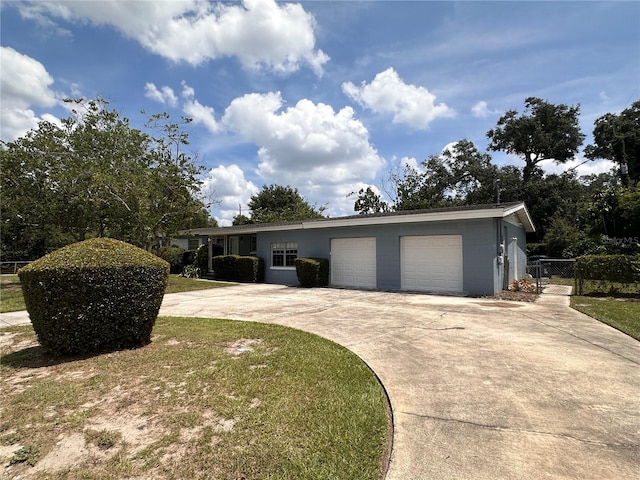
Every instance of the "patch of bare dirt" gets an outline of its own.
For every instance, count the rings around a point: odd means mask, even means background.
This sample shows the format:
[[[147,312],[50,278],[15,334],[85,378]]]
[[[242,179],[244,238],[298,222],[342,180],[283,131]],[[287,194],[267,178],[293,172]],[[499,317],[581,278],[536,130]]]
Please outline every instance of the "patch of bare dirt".
[[[44,428],[44,424],[55,423],[56,418],[68,417],[74,413],[78,413],[78,418],[86,417],[79,425],[64,430],[46,446],[33,467],[23,463],[10,465],[11,458],[29,441],[24,437],[12,445],[0,445],[0,478],[25,479],[39,475],[48,477],[59,475],[68,470],[85,467],[100,468],[115,455],[123,455],[131,458],[148,448],[152,449],[162,444],[161,440],[176,429],[160,414],[151,413],[150,405],[168,391],[178,394],[186,394],[186,383],[171,383],[150,389],[145,376],[122,379],[121,383],[100,394],[98,399],[91,395],[80,406],[68,411],[55,405],[46,407],[42,412],[43,425],[33,425],[34,428]],[[179,440],[167,446],[161,446],[159,471],[150,471],[138,480],[143,480],[161,477],[162,470],[184,461],[188,457],[191,443],[199,441],[207,427],[214,433],[210,441],[214,444],[220,441],[222,435],[233,430],[240,418],[223,418],[211,410],[206,410],[195,426],[179,428]],[[43,378],[69,384],[85,381],[99,373],[97,369],[79,362],[71,362],[30,368],[4,369],[2,377],[2,393],[8,398],[26,390]],[[4,354],[21,350],[37,343],[13,333],[1,332],[0,343]],[[262,339],[241,339],[227,345],[226,352],[235,356],[249,352],[262,343]],[[260,399],[253,398],[248,409],[260,408]],[[181,343],[173,339],[164,339],[168,345]],[[197,372],[193,370],[186,373],[186,378]],[[140,394],[146,390],[152,393],[146,396]],[[0,407],[0,412],[5,416],[8,412]],[[2,432],[5,437],[12,432],[7,430]],[[104,357],[118,355],[114,353]]]
[[[85,443],[84,434],[76,433],[64,437],[60,439],[52,450],[43,458],[37,462],[33,470],[34,472],[53,471],[71,468],[84,462],[89,455],[89,451]]]
[[[247,339],[243,338],[236,341],[228,345],[225,350],[228,354],[236,356],[249,352],[253,351],[255,346],[260,344],[264,341],[261,339]]]

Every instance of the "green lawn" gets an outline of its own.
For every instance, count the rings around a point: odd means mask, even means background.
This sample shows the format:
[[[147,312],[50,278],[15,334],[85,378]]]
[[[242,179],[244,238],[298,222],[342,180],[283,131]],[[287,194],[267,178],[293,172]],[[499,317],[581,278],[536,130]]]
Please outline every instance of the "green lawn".
[[[221,282],[199,279],[181,277],[173,274],[169,276],[169,283],[165,293],[177,293],[189,291],[201,290],[231,286],[234,284]]]
[[[552,276],[549,280],[550,285],[551,284],[560,285],[571,286],[573,287],[575,282],[573,278],[569,278],[557,276]]]
[[[19,280],[17,275],[0,275],[0,313],[17,311],[26,309],[22,292]]]
[[[23,310],[26,309],[19,280],[17,275],[0,275],[0,313]],[[165,293],[175,293],[231,286],[233,284],[198,279],[184,278],[173,274],[169,276],[169,283]]]
[[[581,296],[571,296],[571,306],[577,310],[582,312],[627,334],[640,341],[640,301],[637,299],[622,299]]]
[[[38,346],[31,326],[5,328],[1,332],[0,376],[3,380],[0,401],[12,415],[4,415],[0,427],[0,463],[7,478],[116,480],[123,478],[222,479],[264,479],[295,480],[340,479],[379,480],[385,469],[391,437],[390,414],[385,394],[375,375],[356,355],[334,343],[308,333],[276,325],[211,319],[159,317],[150,344],[141,348],[79,358],[51,359]]]
[[[585,281],[583,290],[584,294],[580,296],[574,294],[571,298],[571,307],[584,313],[629,335],[640,341],[640,298],[638,298],[638,286],[609,282]],[[574,278],[551,277],[550,284],[574,286]],[[615,296],[603,297],[607,292],[612,292]]]

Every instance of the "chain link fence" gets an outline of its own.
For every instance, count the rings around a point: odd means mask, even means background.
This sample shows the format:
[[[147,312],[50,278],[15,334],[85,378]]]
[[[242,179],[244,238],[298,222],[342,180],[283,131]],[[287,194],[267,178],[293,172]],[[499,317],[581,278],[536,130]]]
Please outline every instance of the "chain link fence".
[[[0,274],[16,274],[19,269],[20,268],[30,263],[30,261],[7,261],[3,262],[0,262]]]
[[[536,280],[536,285],[537,293],[541,293],[544,288],[551,284],[558,284],[574,286],[575,282],[575,259],[562,259],[540,258],[538,259],[529,259],[527,265],[527,274]]]

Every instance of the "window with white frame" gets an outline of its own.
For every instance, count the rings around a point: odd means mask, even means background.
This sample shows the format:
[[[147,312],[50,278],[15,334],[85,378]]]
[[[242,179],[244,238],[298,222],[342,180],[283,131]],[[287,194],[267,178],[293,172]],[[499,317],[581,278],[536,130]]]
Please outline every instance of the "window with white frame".
[[[188,242],[188,250],[196,250],[199,248],[200,244],[200,239],[198,238],[194,238],[196,239],[189,239]]]
[[[271,244],[271,267],[288,268],[295,268],[295,260],[297,257],[297,242],[275,242]]]

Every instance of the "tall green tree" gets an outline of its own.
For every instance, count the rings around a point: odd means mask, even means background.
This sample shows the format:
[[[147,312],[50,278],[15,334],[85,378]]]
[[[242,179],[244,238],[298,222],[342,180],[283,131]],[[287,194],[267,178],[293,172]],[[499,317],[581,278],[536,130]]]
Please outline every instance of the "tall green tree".
[[[264,185],[261,191],[251,197],[248,206],[251,211],[251,221],[254,223],[267,223],[318,218],[323,218],[324,207],[317,208],[309,204],[300,194],[297,189],[289,186],[282,186],[274,184],[269,186]]]
[[[640,238],[640,188],[628,189],[618,185],[605,188],[595,193],[589,205],[590,227],[591,232],[615,238]]]
[[[436,179],[434,184],[445,188],[445,195],[452,204],[483,204],[494,203],[497,198],[497,194],[499,171],[497,167],[491,163],[491,155],[480,152],[472,142],[466,139],[462,139],[443,151],[440,155],[430,157],[422,164],[426,167],[427,175],[432,175]]]
[[[426,170],[422,171],[410,165],[405,165],[403,170],[390,173],[390,181],[395,187],[395,200],[393,209],[397,211],[404,210],[412,210],[436,208],[448,206],[452,203],[447,195],[446,185],[446,181],[440,171],[440,165],[435,165],[428,166],[423,163]]]
[[[255,223],[250,218],[245,215],[241,214],[239,214],[233,217],[232,226],[245,225]]]
[[[0,149],[2,201],[2,254],[13,252],[28,259],[64,244],[96,236],[111,236],[147,248],[157,245],[190,222],[202,217],[204,205],[196,197],[200,184],[199,176],[201,169],[183,150],[189,139],[178,124],[169,123],[166,114],[152,117],[153,126],[160,128],[153,135],[131,127],[130,122],[115,110],[108,109],[108,102],[99,99],[91,101],[72,100],[72,114],[58,125],[42,121],[39,126],[14,142],[3,143]]]
[[[606,159],[618,163],[619,167],[626,166],[628,171],[628,177],[634,184],[640,182],[640,99],[618,115],[607,113],[595,121],[593,133],[594,145],[588,145],[585,149],[585,156],[590,159]]]
[[[492,151],[501,151],[521,157],[524,162],[523,173],[523,180],[526,184],[539,169],[539,163],[545,160],[552,160],[559,164],[564,163],[573,159],[586,136],[580,132],[578,121],[580,109],[579,105],[571,107],[563,104],[555,105],[535,97],[529,97],[524,102],[525,112],[521,114],[514,110],[509,110],[499,119],[495,128],[487,132],[487,137],[491,140],[488,149]]]
[[[464,139],[455,143],[438,155],[432,155],[422,162],[422,169],[417,169],[410,165],[406,165],[400,169],[390,172],[386,190],[389,197],[393,199],[390,206],[370,188],[360,190],[353,209],[362,213],[372,213],[391,210],[409,210],[435,208],[448,206],[470,204],[493,203],[497,197],[497,181],[500,176],[499,169],[491,163],[490,155],[480,152],[471,141]]]
[[[382,200],[380,195],[373,190],[370,185],[365,189],[361,189],[358,191],[356,200],[354,204],[354,210],[360,214],[372,214],[385,212],[389,212],[389,206],[386,202]],[[348,196],[356,195],[354,191]]]

